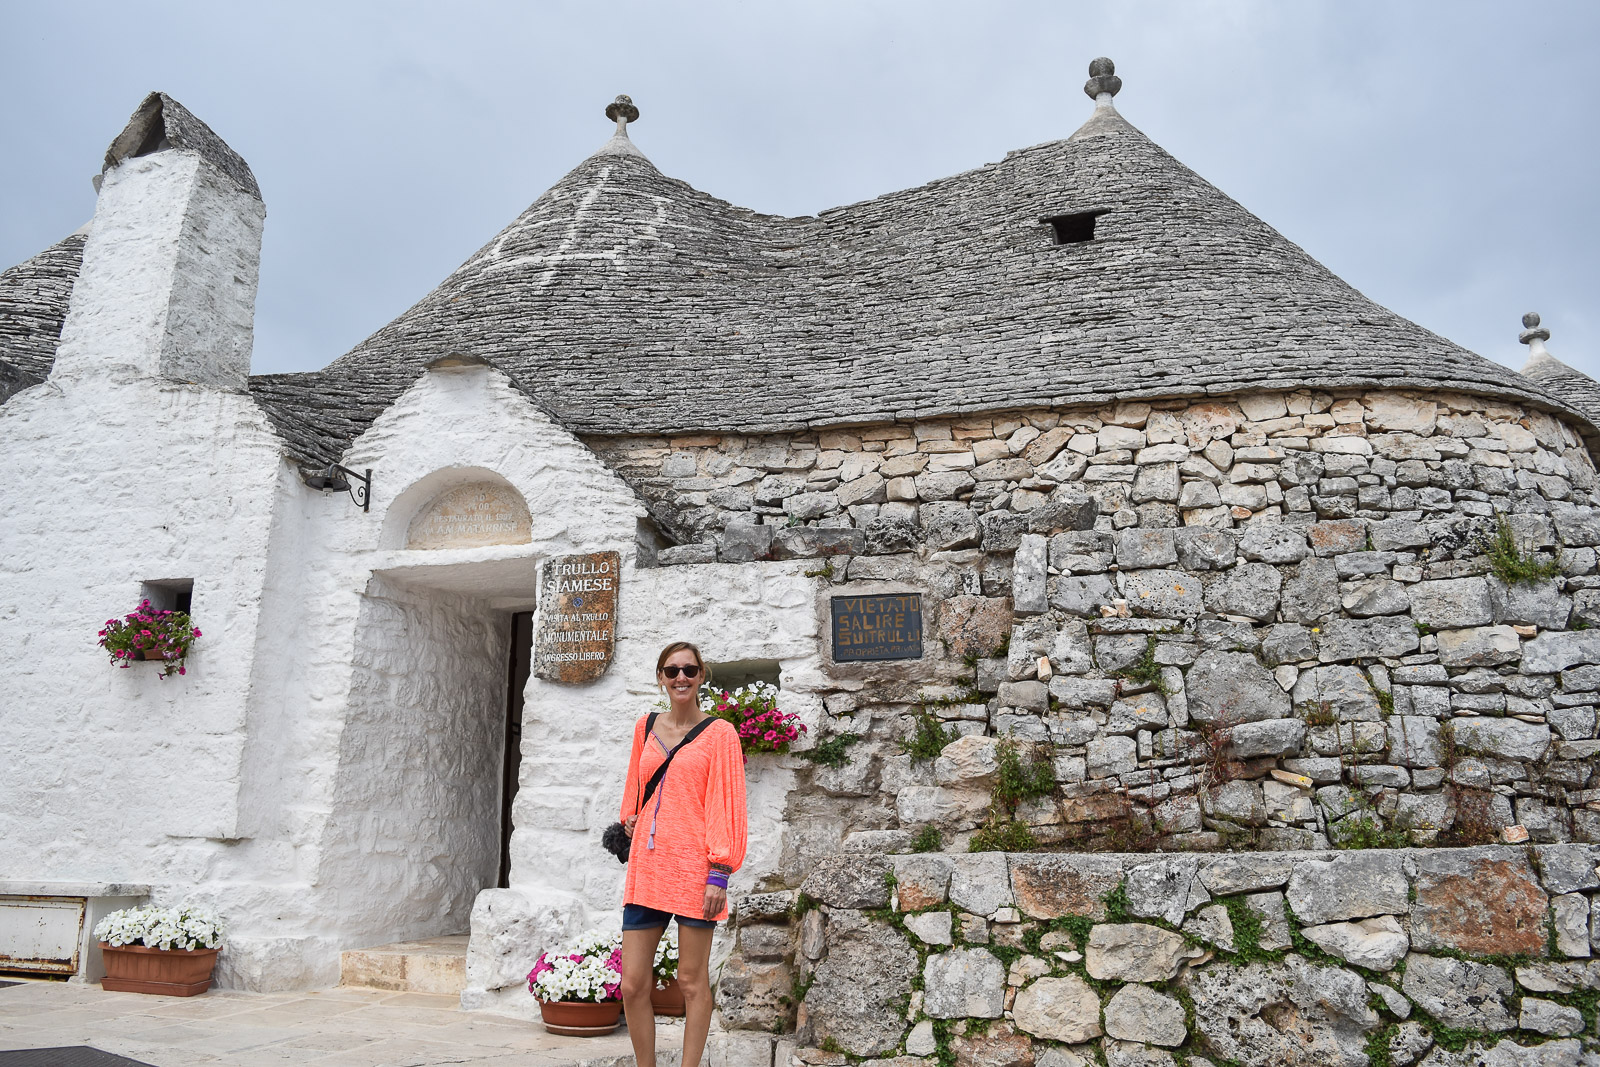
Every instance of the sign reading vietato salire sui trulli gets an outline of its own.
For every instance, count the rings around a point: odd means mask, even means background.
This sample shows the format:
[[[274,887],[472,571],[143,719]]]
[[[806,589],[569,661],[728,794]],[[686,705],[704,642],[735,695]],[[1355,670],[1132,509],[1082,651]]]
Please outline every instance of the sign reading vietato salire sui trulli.
[[[564,682],[581,682],[599,678],[611,664],[614,649],[616,614],[620,573],[620,555],[615,551],[559,556],[542,564],[537,629],[534,642],[533,673],[540,678]]]
[[[922,657],[922,602],[920,593],[866,596],[836,596],[831,599],[831,631],[834,662],[916,659]]]

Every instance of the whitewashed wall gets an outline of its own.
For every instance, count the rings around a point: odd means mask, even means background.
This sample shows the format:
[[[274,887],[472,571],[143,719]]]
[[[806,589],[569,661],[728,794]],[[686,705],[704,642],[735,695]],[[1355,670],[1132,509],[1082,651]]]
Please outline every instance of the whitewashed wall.
[[[273,530],[272,565],[266,577],[273,624],[262,633],[276,666],[258,671],[250,699],[252,730],[246,812],[255,837],[233,851],[229,865],[210,886],[235,926],[220,972],[228,984],[251,988],[305,987],[335,982],[340,949],[465,930],[472,895],[494,881],[498,857],[498,813],[509,611],[532,608],[538,563],[549,555],[608,547],[631,554],[642,509],[629,489],[495,370],[481,367],[427,372],[354,444],[344,463],[375,470],[371,512],[364,513],[341,494],[313,493],[293,485]],[[503,481],[525,497],[533,517],[531,544],[464,549],[405,549],[404,532],[419,509],[447,487],[484,480]],[[278,885],[263,885],[255,863],[287,874]]]
[[[617,818],[634,723],[658,703],[653,669],[660,649],[672,640],[693,640],[710,661],[769,660],[780,663],[784,706],[815,726],[821,712],[819,635],[815,579],[804,577],[807,562],[708,565],[639,570],[625,557],[618,613],[616,657],[608,673],[596,682],[576,686],[531,679],[526,691],[520,788],[513,811],[511,888],[482,893],[474,912],[464,1007],[532,1018],[538,1010],[526,990],[526,976],[538,954],[558,939],[588,927],[619,927],[625,869],[599,845],[604,828]],[[794,757],[757,756],[747,766],[750,842],[746,863],[730,884],[733,893],[748,891],[777,870],[783,850],[783,810],[795,776],[786,765]]]

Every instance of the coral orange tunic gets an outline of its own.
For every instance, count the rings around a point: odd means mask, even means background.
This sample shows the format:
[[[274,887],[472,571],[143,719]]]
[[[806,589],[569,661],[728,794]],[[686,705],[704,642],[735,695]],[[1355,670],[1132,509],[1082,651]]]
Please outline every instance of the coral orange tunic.
[[[725,720],[716,720],[676,755],[656,791],[639,811],[639,802],[646,784],[668,754],[658,736],[645,737],[646,717],[636,724],[620,819],[640,814],[633,833],[623,902],[695,918],[703,918],[705,882],[713,864],[731,873],[742,865],[747,845],[746,793],[743,758],[736,730]],[[726,907],[715,919],[727,919]]]

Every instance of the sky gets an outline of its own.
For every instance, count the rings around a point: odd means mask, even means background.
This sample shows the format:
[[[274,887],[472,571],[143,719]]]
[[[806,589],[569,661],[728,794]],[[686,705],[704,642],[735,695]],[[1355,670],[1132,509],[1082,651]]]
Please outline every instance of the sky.
[[[630,134],[660,170],[728,201],[769,214],[802,215],[921,184],[1000,159],[1007,151],[1067,136],[1091,114],[1082,86],[1092,57],[1111,56],[1124,83],[1117,108],[1163,147],[1378,302],[1487,357],[1518,368],[1520,315],[1538,310],[1557,358],[1600,378],[1600,213],[1594,193],[1600,161],[1600,4],[1334,0],[1082,2],[815,0],[808,2],[353,2],[0,2],[0,268],[22,261],[86,223],[95,208],[90,176],[144,94],[157,89],[176,97],[250,162],[268,205],[252,367],[258,373],[323,367],[413,304],[611,135],[604,105],[625,91],[642,111]]]

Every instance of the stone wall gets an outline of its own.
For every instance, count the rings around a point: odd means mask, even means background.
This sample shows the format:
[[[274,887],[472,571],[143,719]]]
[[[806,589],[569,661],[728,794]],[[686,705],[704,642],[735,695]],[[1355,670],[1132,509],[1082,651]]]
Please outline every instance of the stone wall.
[[[1600,618],[1594,466],[1575,430],[1547,416],[1464,395],[1292,393],[846,430],[780,438],[703,437],[589,442],[642,495],[659,523],[687,541],[660,554],[662,564],[815,556],[818,583],[856,590],[892,583],[927,593],[928,656],[875,674],[830,664],[824,715],[811,736],[858,735],[844,767],[814,769],[789,806],[790,830],[821,854],[843,847],[903,848],[929,826],[957,850],[993,815],[992,793],[1008,738],[1021,759],[1049,762],[1056,789],[1016,805],[1015,818],[1041,844],[1123,849],[1324,848],[1330,845],[1486,843],[1519,825],[1536,841],[1600,840],[1599,793],[1592,791],[1600,639],[1578,631]],[[1507,584],[1485,553],[1503,518],[1518,561],[1551,573]],[[908,746],[927,715],[947,731],[939,745]]]
[[[912,1067],[941,1064],[1035,1067],[1330,1064],[1447,1067],[1487,1064],[1580,1065],[1600,1061],[1586,1046],[1596,1037],[1600,935],[1600,849],[1583,845],[1230,854],[1210,857],[1103,854],[853,855],[826,861],[795,891],[742,898],[735,909],[739,949],[724,973],[718,1003],[724,1025],[747,1034],[747,1064],[806,1064]]]

